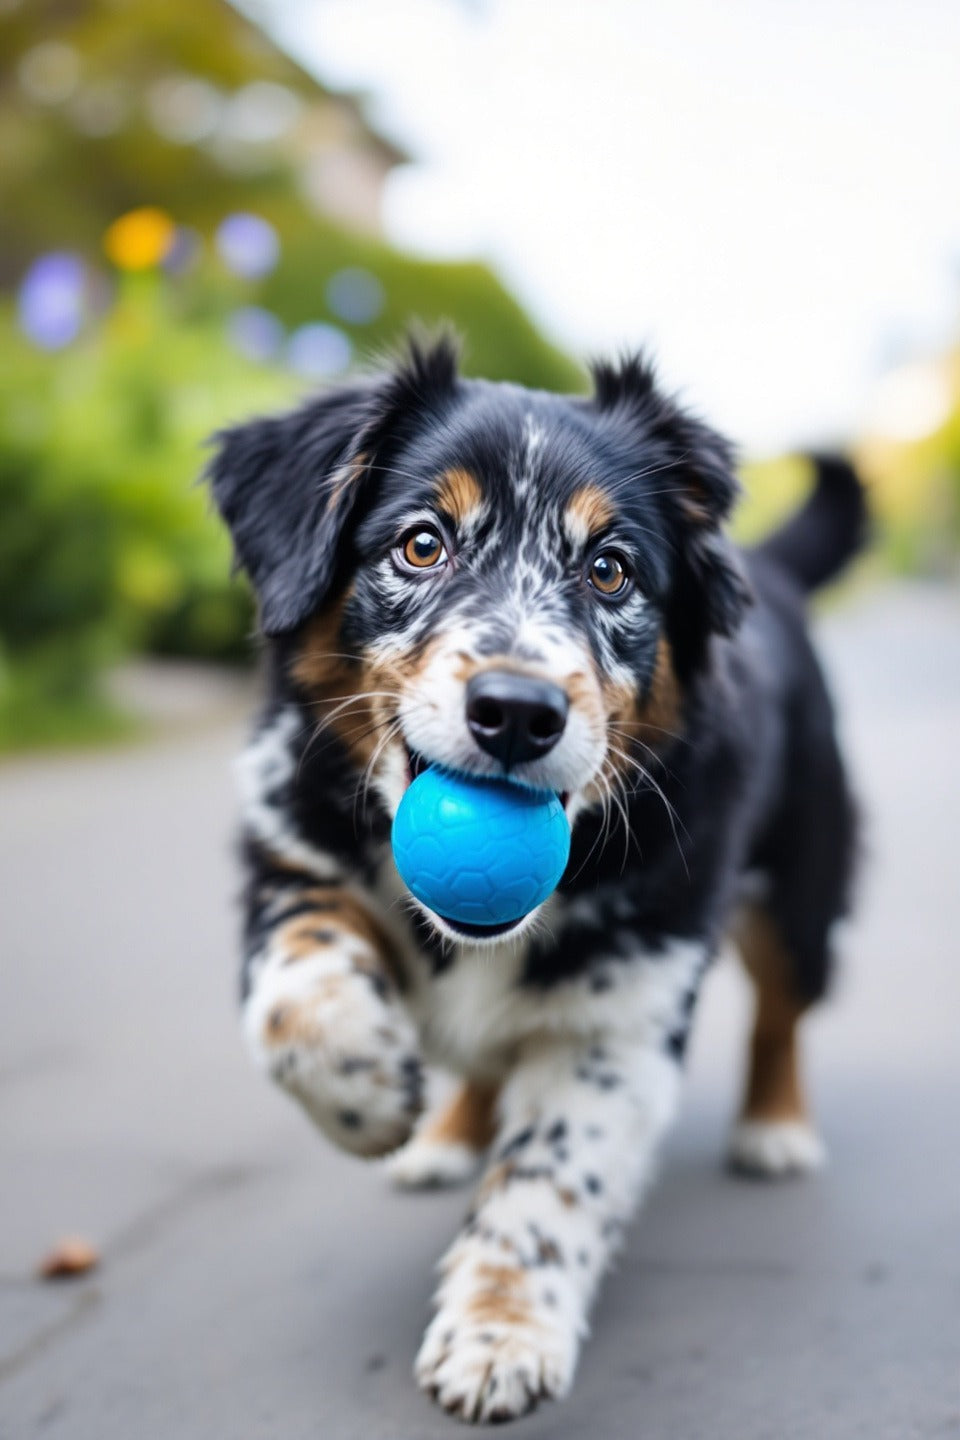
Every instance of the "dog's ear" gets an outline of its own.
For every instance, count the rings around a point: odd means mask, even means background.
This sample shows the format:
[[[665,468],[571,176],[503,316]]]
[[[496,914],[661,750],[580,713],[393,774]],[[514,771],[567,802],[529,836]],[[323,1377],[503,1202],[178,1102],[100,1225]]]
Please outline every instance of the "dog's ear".
[[[669,595],[667,620],[678,666],[690,671],[703,664],[710,634],[733,635],[753,597],[736,552],[722,528],[739,494],[733,448],[727,440],[659,390],[654,368],[643,354],[625,357],[619,364],[598,363],[592,369],[595,390],[592,405],[631,426],[643,446],[644,467],[667,521],[676,556]]]
[[[206,473],[218,509],[231,531],[238,565],[247,573],[258,596],[261,628],[268,637],[293,630],[323,602],[349,560],[347,540],[351,521],[374,485],[390,449],[412,433],[425,411],[440,408],[455,390],[457,355],[452,341],[446,337],[429,346],[411,340],[402,362],[381,377],[338,386],[314,398],[290,415],[255,420],[221,432],[215,438],[218,449]]]

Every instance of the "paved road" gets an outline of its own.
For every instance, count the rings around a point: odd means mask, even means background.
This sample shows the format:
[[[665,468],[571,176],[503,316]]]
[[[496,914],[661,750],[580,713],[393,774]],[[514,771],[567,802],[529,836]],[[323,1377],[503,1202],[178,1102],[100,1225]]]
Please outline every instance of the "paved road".
[[[0,1435],[5,1440],[221,1440],[425,1440],[458,1432],[414,1390],[409,1367],[427,1314],[432,1268],[466,1205],[462,1195],[394,1196],[377,1168],[339,1156],[249,1070],[234,1029],[230,757],[242,724],[221,714],[203,728],[111,755],[14,764],[0,769],[0,1217]],[[660,1437],[664,1440],[906,1440],[960,1435],[960,897],[955,816],[960,802],[960,595],[940,589],[900,588],[855,599],[821,626],[869,818],[869,864],[836,1004],[810,1025],[813,1090],[833,1161],[824,1177],[775,1189],[727,1178],[717,1166],[722,1134],[734,1103],[746,998],[734,966],[720,964],[709,983],[692,1056],[685,1115],[668,1149],[662,1179],[603,1294],[572,1400],[521,1423],[524,1437]],[[30,1277],[34,1262],[61,1231],[83,1231],[102,1247],[103,1267],[85,1280],[46,1287]]]

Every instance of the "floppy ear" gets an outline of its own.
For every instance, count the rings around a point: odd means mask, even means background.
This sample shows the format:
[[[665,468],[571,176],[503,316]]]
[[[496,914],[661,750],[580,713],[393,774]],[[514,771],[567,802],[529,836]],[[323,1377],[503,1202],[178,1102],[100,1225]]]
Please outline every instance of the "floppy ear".
[[[616,365],[602,363],[593,367],[595,387],[594,404],[601,411],[617,415],[634,427],[649,457],[647,468],[668,522],[676,554],[668,602],[667,623],[678,668],[693,670],[704,664],[710,634],[734,635],[753,596],[735,550],[722,528],[739,493],[733,448],[727,440],[658,389],[654,369],[643,355],[631,355]]]
[[[330,591],[348,559],[348,528],[391,446],[409,434],[424,410],[440,405],[456,385],[456,351],[446,337],[428,349],[412,341],[398,369],[379,378],[336,387],[312,399],[291,414],[252,421],[219,433],[215,438],[219,448],[206,473],[217,506],[232,534],[237,562],[249,576],[259,600],[261,630],[269,637],[291,632],[317,608]]]

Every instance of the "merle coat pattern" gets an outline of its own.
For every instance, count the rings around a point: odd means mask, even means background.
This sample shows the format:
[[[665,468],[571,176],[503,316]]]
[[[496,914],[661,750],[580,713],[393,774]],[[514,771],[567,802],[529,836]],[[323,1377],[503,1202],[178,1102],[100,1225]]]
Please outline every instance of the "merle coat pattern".
[[[846,908],[854,822],[825,688],[804,630],[804,593],[836,572],[858,544],[864,523],[861,489],[844,461],[821,459],[814,495],[795,519],[757,551],[737,553],[721,528],[737,495],[730,446],[661,392],[642,358],[596,367],[590,399],[460,378],[449,342],[410,349],[393,371],[328,390],[289,415],[247,423],[222,435],[210,472],[214,496],[257,594],[268,662],[268,700],[241,764],[246,896],[242,995],[245,1033],[257,1064],[299,1101],[332,1142],[365,1157],[388,1154],[399,1184],[455,1183],[487,1162],[467,1224],[445,1257],[436,1310],[415,1364],[419,1382],[447,1409],[469,1420],[506,1420],[569,1388],[596,1285],[650,1175],[658,1142],[675,1111],[680,1070],[700,982],[725,933],[735,935],[758,992],[747,1090],[729,1153],[739,1167],[773,1175],[813,1168],[823,1152],[804,1106],[796,1055],[796,1021],[828,984],[830,928]],[[530,918],[485,934],[424,910],[402,887],[389,854],[389,825],[407,783],[428,761],[515,779],[560,793],[573,827],[572,857],[557,892]],[[563,690],[563,717],[518,759],[488,741],[465,705],[471,677],[505,674]],[[425,1062],[450,1069],[462,1083],[444,1112],[420,1121]]]

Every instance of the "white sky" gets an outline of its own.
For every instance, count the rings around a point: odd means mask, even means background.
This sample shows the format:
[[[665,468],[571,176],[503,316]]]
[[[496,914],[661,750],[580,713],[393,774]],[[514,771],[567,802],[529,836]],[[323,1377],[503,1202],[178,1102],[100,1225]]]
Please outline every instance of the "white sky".
[[[960,333],[960,5],[953,0],[467,0],[260,0],[278,37],[327,83],[370,91],[372,119],[418,158],[392,178],[386,199],[385,230],[397,244],[435,256],[482,256],[494,265],[550,334],[577,354],[652,341],[668,379],[715,422],[751,448],[774,448],[840,436],[863,423],[881,374],[893,364]]]

